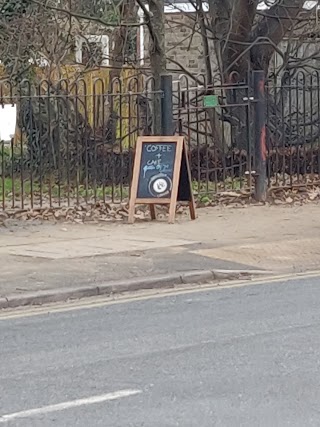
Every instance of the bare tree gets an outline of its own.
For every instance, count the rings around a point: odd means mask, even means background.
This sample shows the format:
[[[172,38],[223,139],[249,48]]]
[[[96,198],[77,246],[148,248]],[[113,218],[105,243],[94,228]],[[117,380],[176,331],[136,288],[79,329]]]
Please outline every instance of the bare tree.
[[[237,74],[239,78],[243,78],[248,69],[268,71],[270,62],[279,45],[286,35],[296,27],[302,19],[306,20],[316,9],[316,2],[307,12],[304,8],[305,0],[269,0],[265,1],[257,0],[209,0],[210,30],[215,41],[216,53],[219,57],[221,70],[226,80]],[[263,9],[258,7],[262,5],[267,6]],[[303,12],[304,18],[300,17]]]
[[[206,89],[201,93],[209,95],[211,86],[221,84],[225,85],[225,104],[244,104],[243,98],[247,97],[246,89],[242,90],[240,86],[234,89],[227,89],[228,85],[232,85],[248,81],[249,72],[253,70],[264,70],[267,77],[272,75],[273,80],[268,98],[270,119],[269,130],[282,127],[277,123],[283,109],[285,115],[284,122],[294,123],[293,116],[300,104],[293,101],[289,90],[285,88],[301,70],[316,71],[319,67],[319,54],[317,5],[316,1],[306,3],[304,0],[210,0],[206,3],[200,1],[188,0],[195,13],[180,12],[186,16],[182,24],[180,19],[179,24],[187,27],[190,43],[196,33],[201,35],[203,58],[206,80]],[[230,146],[248,148],[246,108],[225,108],[220,115],[220,122],[229,122],[233,138],[224,140]],[[208,110],[213,142],[219,148],[223,148],[215,111]],[[180,69],[198,84],[203,84],[182,64]],[[172,6],[179,10],[179,3],[171,2]],[[179,67],[178,61],[170,58],[170,61]],[[300,133],[297,126],[294,135]],[[317,98],[311,95],[314,104]],[[310,105],[308,96],[306,102]],[[291,109],[289,118],[289,104]]]
[[[144,14],[145,24],[148,30],[148,38],[149,42],[148,45],[151,74],[154,80],[154,84],[153,88],[155,92],[159,92],[161,87],[161,74],[166,73],[167,67],[165,31],[164,0],[147,0],[147,2],[140,0],[136,0]],[[154,121],[154,131],[157,135],[161,133],[161,97],[155,94],[154,101],[154,108],[153,113]]]

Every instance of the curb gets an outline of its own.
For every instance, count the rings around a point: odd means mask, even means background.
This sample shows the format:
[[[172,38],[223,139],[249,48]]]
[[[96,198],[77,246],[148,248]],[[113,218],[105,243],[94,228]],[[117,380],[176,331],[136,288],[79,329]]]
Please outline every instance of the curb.
[[[160,289],[169,289],[179,285],[194,284],[204,284],[210,282],[216,282],[217,286],[221,280],[234,280],[244,278],[250,278],[254,275],[267,275],[271,272],[251,270],[250,271],[236,270],[199,270],[197,271],[189,271],[182,273],[176,273],[164,275],[130,279],[110,282],[105,284],[70,288],[60,288],[49,290],[26,292],[22,294],[14,294],[3,297],[0,297],[0,309],[13,308],[46,304],[97,296],[108,296],[141,290]]]

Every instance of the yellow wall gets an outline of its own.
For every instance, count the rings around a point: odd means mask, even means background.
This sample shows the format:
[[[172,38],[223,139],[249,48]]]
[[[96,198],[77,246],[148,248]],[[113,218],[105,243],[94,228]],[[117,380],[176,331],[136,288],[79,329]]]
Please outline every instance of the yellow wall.
[[[89,71],[87,71],[81,66],[73,66],[69,65],[53,69],[37,69],[36,74],[43,80],[49,79],[57,82],[62,79],[63,88],[69,87],[70,94],[75,94],[75,87],[72,83],[77,82],[78,94],[80,99],[85,102],[88,120],[90,125],[94,127],[94,120],[97,126],[102,126],[104,121],[108,119],[109,111],[107,107],[102,108],[102,102],[113,99],[113,108],[122,119],[117,121],[117,139],[122,138],[122,148],[127,148],[132,140],[136,135],[135,129],[137,121],[136,116],[136,103],[132,101],[134,97],[120,96],[120,91],[123,95],[129,91],[137,93],[141,87],[141,78],[132,80],[132,78],[137,76],[137,71],[132,68],[124,68],[120,74],[121,84],[114,83],[112,88],[113,96],[109,97],[101,96],[108,92],[109,88],[110,76],[111,68],[105,67]],[[10,90],[0,82],[0,89],[2,86],[2,96],[6,99],[1,102],[10,103]],[[0,81],[5,79],[5,73],[3,67],[0,67]],[[21,132],[17,128],[16,133],[16,142],[20,139]],[[129,108],[131,119],[129,125]],[[84,113],[84,108],[79,109]],[[129,100],[132,106],[129,107]],[[102,116],[105,112],[105,117]]]

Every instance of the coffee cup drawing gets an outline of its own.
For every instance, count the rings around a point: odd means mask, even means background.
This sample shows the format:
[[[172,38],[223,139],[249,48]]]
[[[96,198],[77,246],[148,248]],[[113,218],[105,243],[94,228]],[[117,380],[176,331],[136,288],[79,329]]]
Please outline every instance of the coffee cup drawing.
[[[172,180],[166,175],[162,173],[155,175],[149,180],[148,188],[150,193],[154,197],[159,197],[157,198],[168,196],[170,195],[172,188]]]

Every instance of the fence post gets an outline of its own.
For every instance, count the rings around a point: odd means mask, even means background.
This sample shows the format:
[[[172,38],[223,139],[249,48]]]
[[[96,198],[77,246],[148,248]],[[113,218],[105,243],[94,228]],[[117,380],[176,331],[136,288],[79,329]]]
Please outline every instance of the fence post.
[[[265,87],[265,71],[254,71],[253,74],[254,95],[255,103],[254,101],[255,109],[254,113],[255,125],[255,155],[256,167],[255,190],[255,197],[257,201],[266,201],[267,183],[267,173],[266,169],[267,159],[266,136],[266,110]]]
[[[163,136],[169,136],[173,135],[174,131],[173,126],[173,91],[172,76],[164,73],[161,77],[161,89],[162,93],[161,104],[161,132]]]

